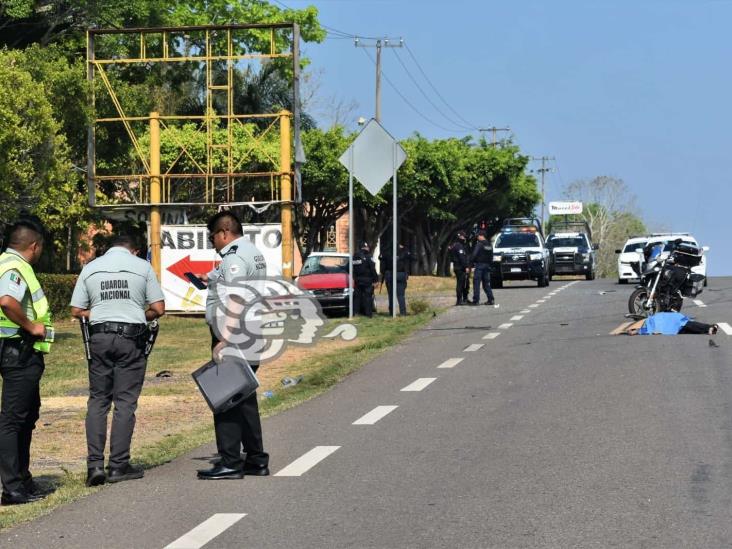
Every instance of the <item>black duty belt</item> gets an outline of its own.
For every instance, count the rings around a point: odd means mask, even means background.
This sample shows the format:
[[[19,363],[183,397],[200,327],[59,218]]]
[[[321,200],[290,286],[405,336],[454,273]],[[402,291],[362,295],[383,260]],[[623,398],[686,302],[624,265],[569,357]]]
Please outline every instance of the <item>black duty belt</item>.
[[[92,324],[89,328],[89,334],[104,333],[108,333],[130,337],[136,337],[142,334],[146,328],[146,324],[138,324],[119,322],[104,322]]]

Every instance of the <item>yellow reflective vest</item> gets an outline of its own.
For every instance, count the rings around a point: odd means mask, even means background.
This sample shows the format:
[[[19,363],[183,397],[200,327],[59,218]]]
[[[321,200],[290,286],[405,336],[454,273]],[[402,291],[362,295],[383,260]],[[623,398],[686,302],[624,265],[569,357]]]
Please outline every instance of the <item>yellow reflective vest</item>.
[[[48,328],[52,328],[51,317],[48,301],[43,291],[31,265],[18,255],[6,252],[0,255],[0,277],[10,270],[14,270],[18,272],[28,287],[31,297],[32,305],[35,316],[35,321],[41,322]],[[20,338],[20,327],[6,317],[0,308],[0,338]],[[44,353],[50,352],[51,343],[47,341],[39,341],[34,344],[34,349]]]

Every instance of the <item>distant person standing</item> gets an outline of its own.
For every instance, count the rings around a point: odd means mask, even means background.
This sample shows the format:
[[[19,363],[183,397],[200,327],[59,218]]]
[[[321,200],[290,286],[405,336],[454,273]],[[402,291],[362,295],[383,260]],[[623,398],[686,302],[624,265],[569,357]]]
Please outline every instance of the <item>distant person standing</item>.
[[[41,257],[44,241],[43,228],[33,220],[25,219],[15,223],[9,231],[8,250],[0,256],[0,374],[3,380],[0,414],[0,478],[2,482],[1,505],[23,504],[36,501],[42,497],[29,471],[32,434],[39,416],[40,402],[39,383],[44,371],[44,354],[49,352],[53,333],[48,302],[32,267]]]
[[[89,387],[86,422],[87,452],[87,486],[141,478],[145,475],[143,469],[130,463],[130,449],[136,418],[135,413],[145,377],[147,358],[144,353],[148,330],[147,323],[163,315],[165,311],[164,296],[151,264],[136,256],[140,246],[132,236],[118,235],[111,239],[111,246],[104,254],[86,265],[79,276],[71,300],[71,312],[74,317],[88,319],[90,336]],[[115,406],[112,419],[108,474],[104,470],[104,454],[107,436],[107,418],[112,402]]]
[[[489,241],[487,241],[485,231],[481,230],[477,232],[477,241],[472,252],[470,259],[470,263],[474,267],[473,288],[473,300],[470,305],[479,305],[481,284],[487,297],[486,305],[494,305],[495,301],[490,282],[490,274],[493,255],[493,251]]]
[[[405,294],[408,281],[408,268],[411,261],[411,253],[407,250],[403,244],[399,244],[398,248],[396,277],[397,281],[397,286],[396,291],[400,314],[400,316],[406,316],[407,312],[406,299]],[[393,294],[392,290],[393,278],[392,272],[393,266],[393,259],[391,249],[387,249],[385,253],[380,256],[382,280],[386,282],[389,302],[389,315],[393,315]]]
[[[374,285],[378,283],[378,274],[376,270],[375,264],[371,256],[369,245],[364,242],[352,258],[355,289],[353,303],[354,314],[361,314],[369,318],[373,316]]]
[[[228,410],[214,414],[215,437],[220,460],[211,469],[198,470],[198,478],[206,480],[241,479],[246,475],[269,476],[269,454],[264,451],[262,431],[256,391]],[[216,285],[266,278],[266,261],[260,250],[243,235],[241,221],[230,211],[221,211],[208,220],[209,240],[222,258],[220,265],[207,275],[208,291],[206,306],[206,319],[212,335],[212,353],[216,353],[217,349],[225,345],[227,341],[220,341],[215,329],[217,308],[220,304]],[[249,360],[249,364],[255,373],[259,367],[259,362]],[[247,455],[244,461],[241,456],[242,446]]]
[[[468,297],[469,293],[470,254],[467,245],[467,237],[465,231],[461,230],[457,232],[457,239],[449,248],[450,257],[453,265],[453,270],[456,277],[456,306],[469,305]]]

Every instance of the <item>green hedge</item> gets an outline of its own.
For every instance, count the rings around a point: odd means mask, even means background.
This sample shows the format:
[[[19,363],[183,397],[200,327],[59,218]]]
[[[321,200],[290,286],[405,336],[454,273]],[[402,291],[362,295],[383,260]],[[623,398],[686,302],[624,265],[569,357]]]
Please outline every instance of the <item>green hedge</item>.
[[[70,308],[69,304],[78,275],[72,274],[48,274],[40,273],[37,276],[43,290],[49,302],[50,308],[54,319],[59,319],[68,318],[70,314]]]

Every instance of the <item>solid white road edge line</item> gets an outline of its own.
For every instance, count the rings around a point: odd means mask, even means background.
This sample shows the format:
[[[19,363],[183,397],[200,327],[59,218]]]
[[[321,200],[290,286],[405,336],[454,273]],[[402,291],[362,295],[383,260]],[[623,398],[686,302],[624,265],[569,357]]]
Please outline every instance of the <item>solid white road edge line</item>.
[[[494,339],[500,335],[500,332],[492,332],[488,333],[481,338],[484,340],[490,340]]]
[[[273,476],[301,476],[321,461],[340,448],[340,446],[317,446],[302,456],[291,463]]]
[[[165,547],[165,549],[199,549],[247,515],[245,514],[222,513],[213,515],[208,519],[184,535]]]
[[[436,367],[442,369],[455,367],[458,364],[463,361],[463,358],[452,358],[448,360],[447,360]]]
[[[401,392],[416,392],[421,391],[437,379],[438,378],[419,378],[412,383],[401,389]]]
[[[373,425],[381,419],[399,407],[395,405],[385,405],[383,406],[378,406],[360,418],[353,422],[353,425]]]

